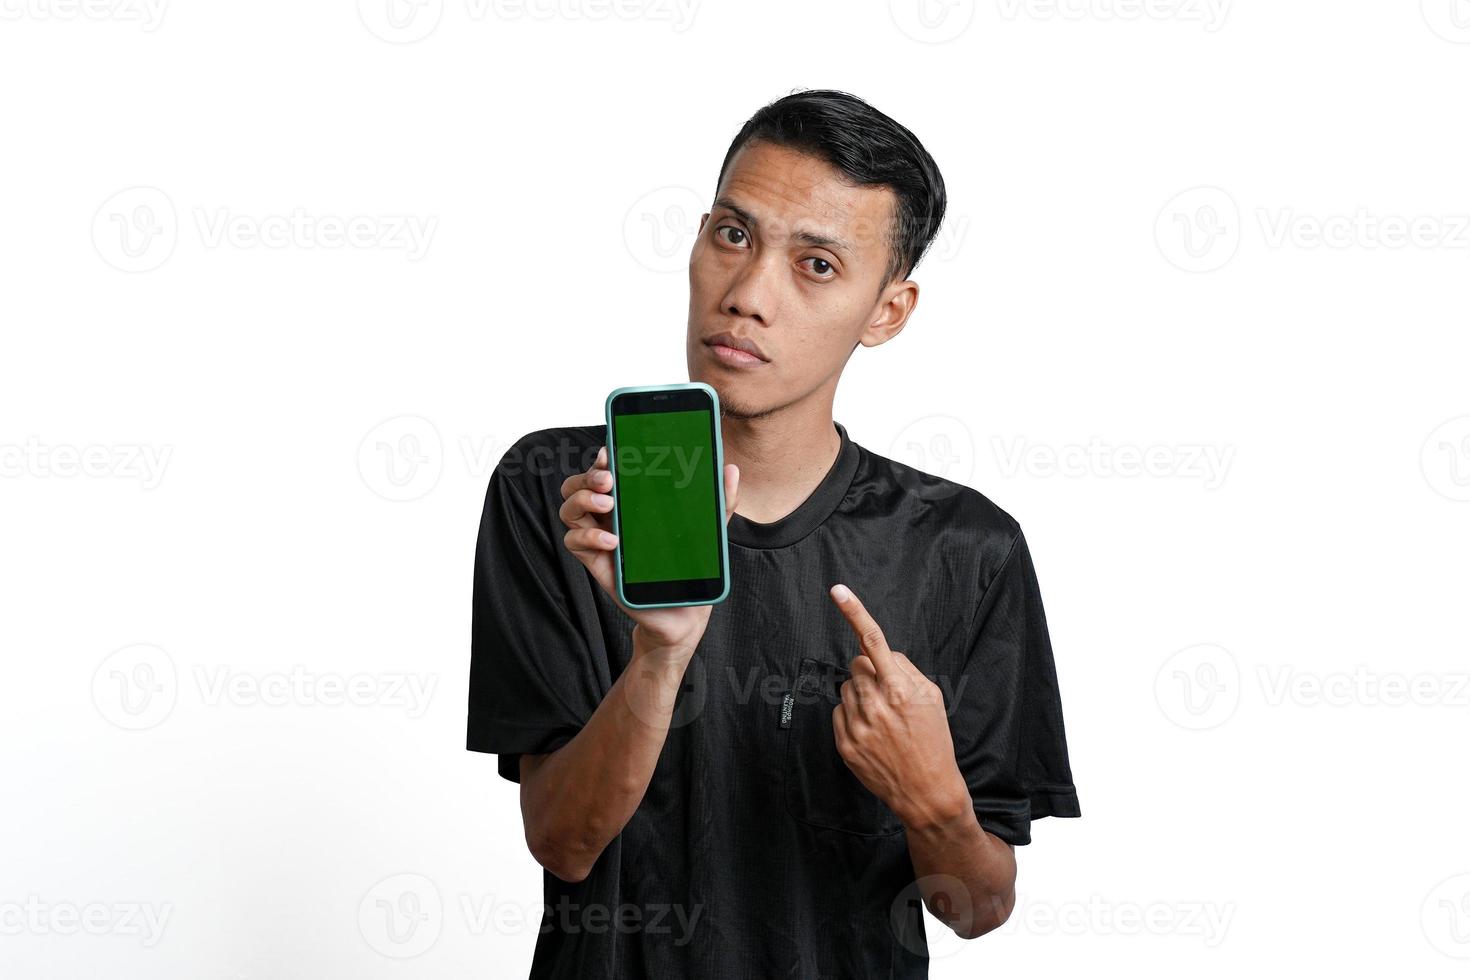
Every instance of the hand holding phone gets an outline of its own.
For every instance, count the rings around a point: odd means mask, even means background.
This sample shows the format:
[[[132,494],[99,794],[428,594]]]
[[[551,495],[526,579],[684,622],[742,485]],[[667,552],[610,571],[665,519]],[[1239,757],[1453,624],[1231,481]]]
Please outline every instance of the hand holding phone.
[[[636,624],[644,639],[656,647],[678,648],[691,655],[707,625],[712,605],[729,594],[724,530],[737,505],[739,473],[735,464],[723,464],[719,443],[717,396],[703,384],[616,390],[608,399],[609,439],[590,469],[567,478],[562,485],[563,504],[559,514],[568,528],[563,544],[588,568],[597,582]],[[647,585],[624,576],[628,566],[615,531],[620,529],[614,514],[617,505],[615,463],[609,452],[617,449],[617,430],[624,431],[623,457],[646,465],[642,472],[628,467],[628,481],[647,476],[653,457],[645,452],[640,460],[630,436],[635,433],[668,432],[654,414],[635,411],[641,407],[687,411],[699,394],[680,394],[690,389],[707,391],[712,431],[707,444],[702,436],[696,442],[704,448],[703,464],[689,465],[690,459],[701,454],[690,451],[667,463],[681,479],[670,485],[679,494],[695,479],[720,480],[713,500],[724,507],[711,512],[718,536],[701,535],[671,567],[702,567],[709,559],[697,551],[718,541],[718,585],[664,581]],[[631,427],[617,424],[625,408],[647,416]],[[663,492],[644,479],[636,496]],[[672,392],[668,401],[642,392]],[[638,567],[656,570],[664,559]],[[688,505],[695,496],[681,496],[677,499]],[[702,503],[686,518],[702,513]],[[670,498],[661,499],[661,506],[671,506]],[[662,433],[656,440],[669,442]],[[624,402],[619,396],[633,395]]]

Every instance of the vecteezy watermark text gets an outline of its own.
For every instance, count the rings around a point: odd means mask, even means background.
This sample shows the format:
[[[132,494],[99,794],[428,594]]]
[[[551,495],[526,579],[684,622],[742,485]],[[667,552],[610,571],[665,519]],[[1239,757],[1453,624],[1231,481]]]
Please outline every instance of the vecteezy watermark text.
[[[1164,661],[1155,677],[1155,699],[1164,716],[1179,727],[1196,731],[1216,728],[1233,717],[1248,692],[1269,709],[1377,710],[1387,708],[1470,709],[1470,673],[1459,671],[1383,671],[1362,663],[1349,668],[1324,671],[1285,663],[1256,663],[1254,692],[1234,653],[1216,644],[1202,643],[1175,652]]]
[[[0,0],[0,21],[73,21],[80,20],[137,23],[144,32],[155,31],[162,23],[168,0]]]
[[[0,478],[98,478],[136,479],[144,490],[154,490],[161,482],[173,451],[173,445],[154,446],[143,444],[90,444],[82,446],[67,444],[46,444],[33,436],[19,444],[0,444]]]
[[[217,665],[211,668],[196,664],[194,674],[203,704],[213,707],[225,704],[243,707],[256,705],[277,706],[289,705],[334,707],[341,706],[403,708],[408,718],[420,718],[427,709],[438,678],[432,674],[362,672],[348,675],[310,671],[298,663],[288,671],[259,674],[238,672],[226,665]]]
[[[996,436],[991,442],[1001,474],[1009,478],[1024,472],[1030,477],[1142,477],[1192,479],[1201,481],[1205,489],[1216,489],[1224,482],[1235,453],[1235,446],[1203,444],[1112,445],[1094,436],[1087,444],[1046,445],[1029,443],[1021,436],[1009,441]]]
[[[321,212],[297,206],[286,212],[251,213],[227,207],[194,207],[190,212],[197,241],[204,249],[341,250],[400,252],[410,261],[418,261],[427,254],[438,226],[438,216],[406,214],[337,214]],[[121,190],[103,202],[94,215],[91,230],[94,247],[105,262],[124,272],[147,272],[162,266],[173,254],[181,236],[178,212],[170,196],[156,187],[138,186]]]
[[[91,902],[83,904],[66,901],[46,901],[36,895],[29,895],[22,901],[0,901],[0,936],[67,936],[83,933],[90,935],[136,937],[145,948],[152,948],[159,942],[173,910],[173,903],[154,904],[131,902]]]
[[[659,942],[686,947],[693,939],[704,911],[702,903],[580,903],[563,894],[555,903],[509,901],[463,893],[458,896],[459,925],[470,935],[481,936],[493,931],[504,935],[547,932],[659,936]],[[453,905],[446,902],[436,882],[421,873],[398,873],[376,882],[364,895],[358,907],[358,925],[365,942],[379,954],[395,960],[421,956],[438,941],[447,924],[453,925]]]
[[[1257,207],[1253,212],[1260,243],[1270,250],[1396,251],[1404,249],[1453,252],[1470,250],[1470,214],[1406,214],[1362,207],[1335,213],[1308,213],[1291,206]],[[1233,195],[1218,186],[1200,186],[1178,193],[1164,205],[1155,220],[1155,241],[1165,260],[1186,272],[1208,273],[1222,268],[1235,258],[1249,225]]]
[[[1023,17],[1034,20],[1097,21],[1172,21],[1201,24],[1207,33],[1214,33],[1223,27],[1228,16],[1233,0],[996,0],[1002,19],[1013,21]]]
[[[670,24],[675,34],[687,31],[693,24],[701,0],[461,0],[447,3],[443,0],[357,0],[358,15],[364,27],[378,39],[394,44],[411,44],[425,39],[436,31],[448,6],[452,19],[477,23],[492,19],[502,23],[561,21],[639,21]]]
[[[283,671],[244,671],[225,664],[194,664],[193,675],[198,700],[204,707],[331,708],[345,707],[401,709],[412,720],[426,714],[438,683],[438,675],[391,671],[343,673],[311,670],[300,664]],[[152,644],[134,644],[115,651],[100,663],[92,677],[92,697],[99,714],[117,727],[134,732],[156,727],[169,717],[179,700],[181,686],[175,660],[164,650]]]

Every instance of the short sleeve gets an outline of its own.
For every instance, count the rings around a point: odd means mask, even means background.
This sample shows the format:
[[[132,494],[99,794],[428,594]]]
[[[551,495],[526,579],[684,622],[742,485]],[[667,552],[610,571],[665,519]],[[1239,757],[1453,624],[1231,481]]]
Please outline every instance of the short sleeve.
[[[547,504],[533,502],[531,494],[497,467],[490,478],[476,545],[474,576],[466,748],[498,755],[498,773],[510,780],[519,782],[519,754],[549,752],[568,742],[583,727],[601,700],[601,688],[588,635],[579,625],[571,583],[576,572],[590,579],[585,569],[561,546],[559,520]]]
[[[958,764],[969,788],[979,823],[985,830],[1016,846],[1030,843],[1030,822],[1043,816],[1080,817],[1080,807],[1070,767],[1059,686],[1036,574],[1025,538],[1018,530],[1008,553],[983,592],[969,634],[963,676],[955,683],[951,724]]]

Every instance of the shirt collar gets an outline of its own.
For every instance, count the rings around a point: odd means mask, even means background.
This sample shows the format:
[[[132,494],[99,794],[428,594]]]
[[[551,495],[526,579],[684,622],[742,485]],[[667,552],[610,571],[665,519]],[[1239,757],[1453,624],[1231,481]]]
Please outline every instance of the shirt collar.
[[[850,487],[859,462],[859,447],[850,438],[844,426],[834,420],[833,424],[841,439],[841,445],[833,464],[823,479],[807,498],[793,511],[777,521],[766,523],[754,522],[737,513],[731,515],[727,528],[729,542],[745,548],[764,549],[781,548],[795,543],[817,528],[837,509]]]

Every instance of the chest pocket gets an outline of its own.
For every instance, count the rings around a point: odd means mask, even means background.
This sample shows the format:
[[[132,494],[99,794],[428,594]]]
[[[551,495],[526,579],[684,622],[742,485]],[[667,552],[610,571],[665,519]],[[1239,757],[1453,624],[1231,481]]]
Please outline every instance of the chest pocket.
[[[782,701],[781,726],[789,728],[784,766],[785,803],[792,818],[809,825],[863,836],[887,836],[904,828],[901,820],[852,773],[836,748],[831,714],[840,701],[839,686],[851,676],[848,669],[807,657],[801,661],[795,686]]]

